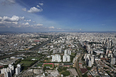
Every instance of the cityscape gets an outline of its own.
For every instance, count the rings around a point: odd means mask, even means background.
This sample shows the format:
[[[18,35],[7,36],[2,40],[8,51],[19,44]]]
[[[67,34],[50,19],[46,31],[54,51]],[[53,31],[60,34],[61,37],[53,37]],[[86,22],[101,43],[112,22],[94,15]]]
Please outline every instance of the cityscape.
[[[0,0],[0,77],[116,77],[116,0]]]
[[[0,76],[3,77],[51,77],[66,77],[64,76],[71,77],[102,77],[115,77],[116,75],[116,60],[115,62],[116,54],[116,33],[75,33],[71,32],[67,33],[63,32],[64,33],[56,32],[50,32],[48,33],[30,33],[8,34],[4,34],[0,35],[0,58],[0,68],[1,72]]]

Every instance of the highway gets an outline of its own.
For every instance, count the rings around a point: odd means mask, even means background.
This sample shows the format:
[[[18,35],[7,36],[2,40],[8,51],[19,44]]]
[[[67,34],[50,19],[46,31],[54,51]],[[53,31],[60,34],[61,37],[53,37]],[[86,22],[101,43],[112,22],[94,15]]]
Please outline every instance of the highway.
[[[76,70],[77,68],[78,77],[82,77],[82,75],[79,68],[79,62],[78,62],[82,55],[81,53],[81,55],[77,55],[77,59],[74,66],[75,66]]]

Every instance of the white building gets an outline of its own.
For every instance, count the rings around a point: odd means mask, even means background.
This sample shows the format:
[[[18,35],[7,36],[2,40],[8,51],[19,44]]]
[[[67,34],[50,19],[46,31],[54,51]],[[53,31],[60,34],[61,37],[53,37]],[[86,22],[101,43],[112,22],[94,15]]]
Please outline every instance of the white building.
[[[63,58],[63,62],[70,62],[70,58],[71,52],[70,50],[65,50],[64,53]]]
[[[54,54],[56,55],[51,55],[52,57],[52,62],[61,62],[61,56],[58,54]]]
[[[70,62],[70,56],[66,54],[64,55],[63,56],[63,62]]]
[[[91,59],[92,66],[94,64],[95,58],[92,54]]]
[[[4,74],[4,77],[9,77],[9,73],[8,75],[9,71],[7,68],[3,68],[2,70],[1,68],[1,74]]]
[[[71,55],[71,51],[70,50],[66,50],[65,49],[64,54]]]
[[[87,44],[87,50],[89,54],[91,49],[91,48],[89,44]]]
[[[88,62],[88,67],[92,67],[92,63],[90,59]]]
[[[85,53],[84,57],[86,64],[87,62],[88,67],[91,67],[94,63],[95,59],[94,55],[86,54]]]
[[[97,55],[105,53],[102,51],[94,51]]]
[[[21,65],[19,64],[17,64],[17,68],[15,70],[15,74],[18,75],[21,71]]]
[[[110,53],[109,52],[108,57],[113,57],[113,55],[114,54]]]
[[[110,64],[111,63],[113,66],[115,63],[115,58],[111,58]]]
[[[59,53],[63,52],[62,51],[62,48],[59,48]]]
[[[12,77],[14,73],[14,65],[13,67],[10,63],[9,66],[6,68],[1,69],[1,74],[4,74],[4,77]]]

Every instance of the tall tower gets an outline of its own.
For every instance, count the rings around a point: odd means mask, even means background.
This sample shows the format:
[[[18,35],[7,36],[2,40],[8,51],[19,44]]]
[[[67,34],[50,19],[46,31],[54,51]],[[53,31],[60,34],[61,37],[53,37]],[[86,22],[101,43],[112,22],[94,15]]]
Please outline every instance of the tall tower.
[[[17,76],[21,71],[21,65],[19,64],[17,64],[17,68],[15,69],[16,73]]]

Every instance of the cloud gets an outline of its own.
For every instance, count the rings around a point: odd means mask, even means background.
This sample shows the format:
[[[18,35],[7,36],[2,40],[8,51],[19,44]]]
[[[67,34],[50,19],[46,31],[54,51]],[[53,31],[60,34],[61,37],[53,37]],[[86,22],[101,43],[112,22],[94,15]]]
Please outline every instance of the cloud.
[[[20,20],[22,20],[26,17],[22,16],[24,17],[20,17]]]
[[[30,22],[31,20],[32,19],[28,20],[26,20]]]
[[[36,26],[43,26],[43,24],[36,24]]]
[[[29,23],[27,22],[23,25],[29,25]]]
[[[27,20],[25,20],[23,21],[31,22],[31,19]]]
[[[43,11],[43,9],[39,9],[35,7],[31,7],[33,8],[29,8],[31,9],[27,11],[31,13],[39,12]]]
[[[27,11],[27,9],[25,8],[21,9],[24,11]]]
[[[2,19],[2,17],[0,17],[0,22]]]
[[[11,18],[7,16],[3,16],[2,21],[13,22],[18,22],[19,20],[23,20],[24,18],[25,17],[21,17],[13,15]]]
[[[54,26],[52,26],[48,28],[53,29],[54,29]]]
[[[40,8],[40,6],[38,5],[36,6]]]
[[[10,4],[14,4],[15,2],[15,0],[3,0],[2,3],[4,5]]]
[[[13,22],[11,23],[18,24],[18,22],[17,22]]]
[[[39,5],[43,6],[43,3],[39,3]]]
[[[35,21],[32,22],[35,23]]]
[[[58,28],[56,29],[60,29],[62,28]]]
[[[24,17],[21,17],[14,15],[11,17],[6,16],[0,17],[0,24],[3,24],[7,26],[5,27],[14,27],[20,23],[18,23],[19,21],[24,19]]]
[[[6,0],[9,1],[11,3],[15,3],[15,0]]]

